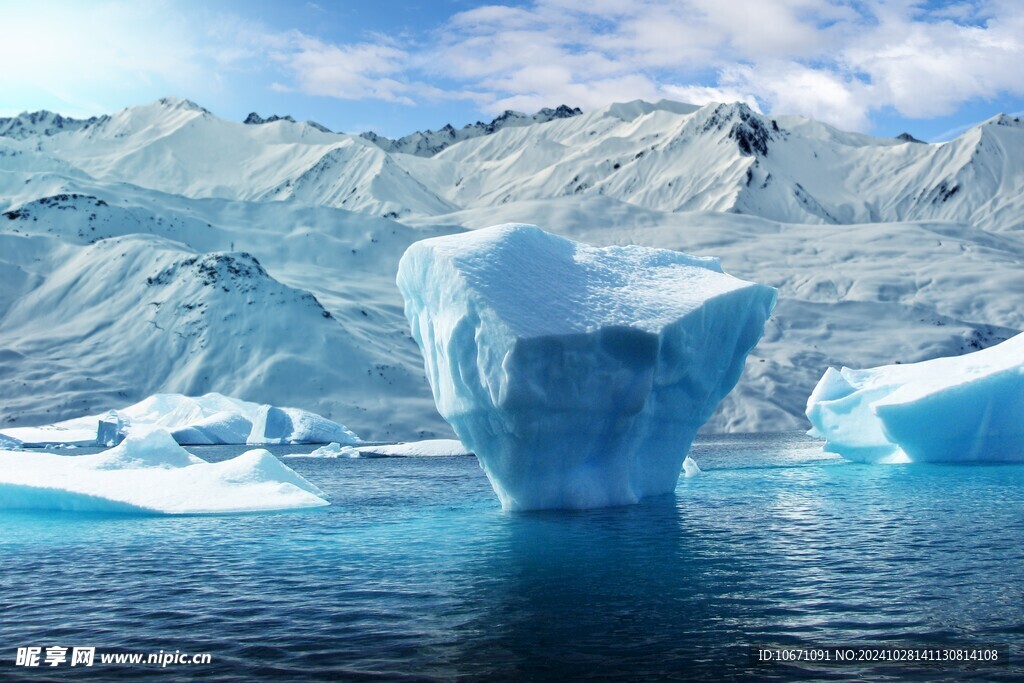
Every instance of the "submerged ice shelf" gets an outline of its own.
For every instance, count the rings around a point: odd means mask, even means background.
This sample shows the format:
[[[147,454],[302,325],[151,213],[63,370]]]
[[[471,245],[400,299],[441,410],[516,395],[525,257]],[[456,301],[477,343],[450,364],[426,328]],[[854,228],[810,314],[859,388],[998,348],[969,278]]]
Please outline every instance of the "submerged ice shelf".
[[[940,358],[918,363],[885,366],[862,370],[828,368],[808,400],[807,415],[813,426],[810,434],[826,439],[825,449],[859,462],[1024,462],[1024,333],[995,346],[962,356]]]
[[[93,455],[73,456],[49,453],[0,451],[0,511],[13,509],[180,514],[235,513],[307,508],[329,505],[326,495],[265,450],[252,450],[225,461],[209,463],[184,451],[165,430],[155,429],[145,433],[130,436],[117,447]]]
[[[717,260],[638,246],[596,248],[546,233],[535,226],[508,224],[463,234],[424,240],[411,246],[401,260],[397,279],[413,335],[422,350],[437,408],[468,449],[476,453],[504,509],[587,508],[635,503],[643,497],[668,493],[675,488],[685,457],[696,432],[738,380],[747,354],[760,338],[775,301],[775,290],[723,274]]]

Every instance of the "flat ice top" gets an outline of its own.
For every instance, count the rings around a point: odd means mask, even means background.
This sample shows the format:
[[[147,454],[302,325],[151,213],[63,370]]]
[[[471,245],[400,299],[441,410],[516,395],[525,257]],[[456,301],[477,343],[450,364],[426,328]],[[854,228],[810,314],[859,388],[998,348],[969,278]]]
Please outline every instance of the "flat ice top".
[[[917,363],[884,366],[862,370],[843,369],[841,373],[845,379],[860,390],[867,391],[898,385],[888,395],[875,401],[874,406],[906,404],[917,401],[933,393],[961,385],[967,385],[995,374],[1012,370],[1024,373],[1024,334],[1019,334],[995,346],[961,356],[943,357]]]
[[[696,257],[675,251],[637,246],[592,247],[550,234],[532,225],[506,224],[462,234],[427,239],[413,244],[402,259],[412,270],[449,263],[472,292],[479,296],[518,337],[528,337],[591,332],[607,326],[626,326],[654,333],[698,308],[710,298],[754,285],[723,273],[717,259]],[[422,276],[428,283],[434,277]]]
[[[156,430],[140,436],[130,436],[118,447],[94,455],[72,456],[45,453],[0,451],[0,509],[16,509],[187,514],[235,513],[307,508],[330,505],[322,492],[265,450],[252,450],[226,461],[211,464],[193,456],[176,444],[168,432]]]

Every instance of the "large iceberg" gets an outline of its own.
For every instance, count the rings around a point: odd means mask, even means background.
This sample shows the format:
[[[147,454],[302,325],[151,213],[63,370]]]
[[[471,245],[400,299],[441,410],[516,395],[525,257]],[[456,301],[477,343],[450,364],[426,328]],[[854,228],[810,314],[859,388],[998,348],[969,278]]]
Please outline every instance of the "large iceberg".
[[[1024,461],[1024,333],[995,346],[959,357],[947,357],[911,364],[898,364],[862,370],[828,368],[808,400],[806,413],[813,426],[810,434],[826,439],[825,449],[858,462],[997,462]]]
[[[214,393],[194,397],[171,393],[153,395],[136,404],[99,415],[87,416],[45,426],[8,428],[0,431],[0,438],[24,446],[71,445],[115,445],[127,435],[158,427],[169,431],[178,443],[184,445],[256,445],[339,442],[346,444],[360,443],[360,439],[344,426],[305,410],[258,404]]]
[[[166,430],[154,429],[129,436],[117,447],[93,455],[72,456],[49,453],[0,451],[0,510],[18,509],[186,514],[235,513],[319,507],[329,504],[323,492],[286,466],[266,450],[252,450],[224,462],[210,463],[190,454],[178,445]]]
[[[429,239],[413,244],[401,259],[397,279],[413,334],[422,351],[437,408],[469,450],[477,455],[504,509],[585,508],[635,503],[643,497],[673,492],[692,438],[741,375],[746,355],[759,339],[777,296],[774,289],[724,275],[717,260],[638,246],[596,248],[552,235],[534,226],[509,224],[463,234]]]

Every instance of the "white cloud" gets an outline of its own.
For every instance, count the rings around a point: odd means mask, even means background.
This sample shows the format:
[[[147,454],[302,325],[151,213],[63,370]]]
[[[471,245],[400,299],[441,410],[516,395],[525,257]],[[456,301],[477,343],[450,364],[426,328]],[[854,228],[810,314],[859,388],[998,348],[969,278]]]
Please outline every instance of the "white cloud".
[[[386,44],[363,43],[352,45],[333,45],[294,31],[288,45],[275,53],[275,58],[291,71],[295,81],[295,88],[304,93],[352,100],[375,99],[411,105],[415,103],[409,95],[413,88],[406,82],[395,78],[404,72],[409,57],[405,51]]]
[[[756,111],[760,111],[760,106],[756,99],[746,90],[730,87],[719,87],[692,85],[662,85],[662,93],[664,98],[701,106],[711,103],[743,102]]]
[[[903,114],[912,117],[927,117],[952,113],[962,102],[976,98],[992,98],[1003,92],[1024,94],[1024,81],[1020,77],[1020,65],[1024,63],[1024,11],[990,19],[985,26],[964,25],[948,20],[933,22],[912,21],[905,17],[893,17],[877,30],[851,41],[841,52],[841,64],[851,71],[865,73],[873,87],[873,96],[881,103],[890,105]]]
[[[967,100],[1024,95],[1024,81],[1017,75],[1024,58],[1024,4],[1007,1],[952,3],[933,13],[908,0],[854,4],[829,0],[683,0],[676,2],[597,0],[539,0],[526,7],[483,6],[454,16],[430,53],[442,74],[466,81],[472,89],[491,95],[485,110],[567,101],[590,109],[620,99],[667,97],[701,102],[726,99],[760,102],[769,111],[810,116],[847,129],[868,130],[873,112],[890,106],[904,116],[924,118],[952,113]]]
[[[352,100],[370,99],[409,105],[428,100],[465,99],[489,114],[508,108],[529,110],[561,103],[593,109],[615,101],[666,98],[695,102],[742,100],[772,112],[803,114],[849,129],[868,130],[873,112],[890,107],[908,118],[947,115],[967,101],[1024,95],[1019,65],[1024,62],[1024,4],[1016,0],[953,1],[936,10],[923,10],[915,0],[542,0],[518,6],[486,5],[452,15],[443,25],[399,38],[368,34],[355,42],[339,43],[283,27],[271,28],[245,18],[156,1],[101,0],[89,3],[64,2],[14,4],[5,8],[5,39],[0,45],[0,59],[19,68],[0,71],[0,92],[44,91],[73,110],[93,113],[110,108],[90,96],[97,92],[186,92],[197,98],[228,98],[233,73],[270,90]]]
[[[869,107],[867,103],[871,101],[871,88],[855,79],[849,79],[828,70],[810,68],[791,61],[765,61],[754,67],[736,67],[726,70],[721,81],[732,86],[734,92],[752,92],[765,104],[768,111],[779,114],[797,114],[825,122],[845,130],[867,130],[869,122]]]

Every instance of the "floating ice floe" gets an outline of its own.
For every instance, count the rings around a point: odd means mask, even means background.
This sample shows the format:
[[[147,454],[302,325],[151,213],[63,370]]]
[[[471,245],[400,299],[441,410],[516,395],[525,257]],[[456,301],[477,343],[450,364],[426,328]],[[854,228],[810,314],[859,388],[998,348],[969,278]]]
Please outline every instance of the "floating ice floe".
[[[533,226],[511,224],[414,243],[402,256],[397,277],[413,336],[422,350],[436,405],[466,447],[477,455],[504,509],[585,508],[635,503],[643,497],[668,493],[676,487],[685,456],[696,432],[738,380],[747,354],[759,339],[775,302],[776,290],[724,275],[717,260],[638,246],[596,248],[551,235]]]
[[[324,493],[278,460],[266,450],[252,450],[226,461],[210,463],[188,453],[163,429],[154,429],[148,432],[130,435],[119,446],[97,454],[76,456],[49,453],[0,451],[0,510],[16,509],[184,514],[235,513],[307,508],[330,505]]]
[[[686,477],[692,477],[703,473],[696,461],[689,456],[686,456],[683,463],[683,472]]]
[[[99,415],[77,418],[52,425],[0,429],[0,439],[23,446],[80,445],[115,445],[134,431],[159,427],[168,430],[177,442],[184,445],[260,445],[340,442],[347,444],[359,443],[360,439],[344,426],[313,413],[299,409],[273,406],[244,401],[211,392],[198,398],[177,394],[156,394],[130,406]]]
[[[826,440],[825,449],[858,462],[1024,462],[1024,335],[1018,335],[995,346],[966,355],[859,370],[828,368],[807,401],[807,415],[813,426],[810,433]]]
[[[391,457],[441,457],[464,456],[473,455],[458,440],[448,439],[438,439],[393,444],[375,445],[343,446],[337,443],[332,443],[318,448],[307,454],[290,454],[282,457],[337,458],[341,457],[358,458]]]
[[[464,456],[472,455],[459,440],[451,439],[436,439],[384,445],[366,446],[360,446],[359,451],[365,456],[400,457],[441,457]]]
[[[338,443],[330,443],[316,449],[309,453],[301,453],[287,454],[281,457],[288,458],[356,458],[360,457],[360,451],[353,447],[349,446],[343,446]]]

